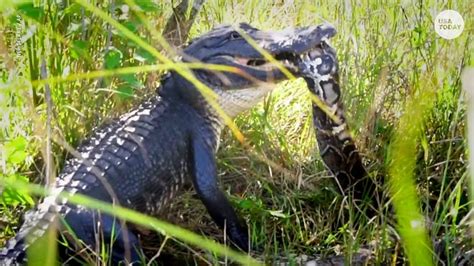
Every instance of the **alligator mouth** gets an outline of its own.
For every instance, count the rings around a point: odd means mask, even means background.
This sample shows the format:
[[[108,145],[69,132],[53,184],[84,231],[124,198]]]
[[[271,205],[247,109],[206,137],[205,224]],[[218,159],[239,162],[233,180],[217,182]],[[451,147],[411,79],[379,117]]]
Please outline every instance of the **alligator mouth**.
[[[239,65],[245,66],[251,68],[259,70],[270,71],[277,69],[283,65],[285,68],[296,71],[297,67],[294,54],[289,53],[281,53],[283,54],[273,55],[275,61],[271,61],[264,58],[253,58],[233,57],[233,61]],[[277,62],[281,65],[279,66],[274,62]]]
[[[321,45],[318,45],[303,53],[299,54],[288,52],[284,52],[274,55],[272,55],[275,60],[286,68],[294,72],[298,72],[298,63],[302,61],[309,61],[321,55]],[[274,62],[276,61],[271,61],[264,58],[251,58],[235,57],[232,59],[236,64],[256,69],[258,70],[271,71],[280,67]]]

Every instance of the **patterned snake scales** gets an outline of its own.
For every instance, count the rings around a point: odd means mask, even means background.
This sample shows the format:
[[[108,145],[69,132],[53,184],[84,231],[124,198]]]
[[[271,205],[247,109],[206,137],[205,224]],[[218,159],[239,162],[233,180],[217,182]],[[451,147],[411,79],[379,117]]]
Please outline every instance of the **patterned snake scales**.
[[[339,83],[338,66],[335,50],[324,41],[320,45],[301,58],[298,66],[307,84],[312,96],[313,123],[316,130],[316,135],[320,153],[324,163],[335,177],[339,188],[345,194],[353,194],[353,199],[357,201],[365,199],[364,197],[372,198],[375,191],[375,185],[368,176],[362,162],[361,158],[349,131],[344,112]],[[373,215],[372,210],[368,210],[367,215]]]
[[[298,59],[298,67],[306,82],[311,93],[312,100],[313,120],[320,154],[326,167],[334,175],[339,188],[345,194],[352,194],[355,201],[359,201],[367,197],[372,197],[375,190],[375,185],[368,177],[360,156],[357,150],[348,128],[341,99],[341,93],[338,81],[338,68],[335,50],[323,41],[319,46],[312,50],[307,54]],[[300,255],[293,259],[297,265],[345,265],[347,258],[343,255],[330,256],[325,258],[319,255]],[[364,265],[370,260],[372,253],[370,249],[362,248],[352,254],[351,265]],[[286,259],[280,258],[276,264],[281,266],[292,265]],[[374,215],[373,209],[369,209],[364,212],[370,217]]]
[[[316,135],[320,153],[324,163],[334,176],[341,191],[346,194],[352,194],[355,201],[369,199],[373,208],[366,209],[364,213],[369,217],[375,216],[378,205],[374,198],[377,192],[376,185],[368,176],[358,151],[352,138],[347,124],[341,99],[341,92],[338,81],[338,65],[335,50],[324,41],[319,46],[300,59],[298,66],[307,84],[312,96],[313,121],[316,131]],[[310,261],[305,255],[296,258],[298,265],[346,265],[345,257],[341,255],[329,257],[324,259],[320,256],[313,257]],[[365,265],[370,262],[372,250],[363,248],[352,254],[351,265]],[[473,265],[474,250],[461,250],[455,258],[449,258],[457,265]],[[443,251],[443,240],[434,242],[434,252],[439,256]],[[290,265],[287,263],[280,263],[280,265]]]

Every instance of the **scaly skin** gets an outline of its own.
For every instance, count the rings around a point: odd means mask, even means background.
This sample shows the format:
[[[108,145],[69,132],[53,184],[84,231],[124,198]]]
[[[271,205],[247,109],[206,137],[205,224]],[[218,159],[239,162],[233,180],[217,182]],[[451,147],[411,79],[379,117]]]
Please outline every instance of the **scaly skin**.
[[[377,203],[374,198],[377,192],[376,185],[368,176],[348,127],[344,113],[344,107],[341,100],[341,91],[339,86],[338,65],[335,50],[323,41],[307,55],[297,59],[299,69],[306,82],[311,93],[318,99],[321,104],[312,103],[313,114],[313,123],[315,127],[320,154],[327,168],[334,176],[342,192],[348,194],[352,193],[355,200],[362,200],[370,202],[373,206],[378,207]],[[465,265],[474,265],[474,250],[467,247],[461,247],[455,258],[446,256],[445,239],[434,241],[433,248],[438,260],[444,264]],[[370,250],[363,249],[358,253],[352,254],[352,264],[363,265],[370,264],[372,255]],[[341,265],[345,263],[341,256],[335,256],[322,260],[317,258],[310,263],[324,265]],[[376,210],[369,208],[364,213],[370,217],[376,214]]]
[[[353,194],[353,199],[358,200],[364,200],[365,197],[373,197],[376,187],[368,175],[362,162],[360,155],[352,138],[346,121],[339,83],[338,66],[335,50],[323,41],[317,48],[312,50],[307,57],[301,57],[298,65],[311,93],[319,100],[320,104],[313,102],[312,106],[313,112],[313,123],[315,127],[317,141],[322,159],[328,169],[335,177],[335,179],[342,193],[349,194]],[[370,215],[374,214],[373,210],[369,209],[366,213]]]
[[[99,130],[78,148],[81,157],[69,160],[54,184],[54,192],[33,210],[29,211],[25,217],[25,222],[14,239],[10,240],[0,254],[1,265],[12,265],[26,262],[25,250],[46,232],[54,220],[64,221],[59,230],[67,236],[73,234],[87,247],[94,250],[101,245],[96,240],[97,235],[101,235],[105,245],[113,241],[111,255],[113,264],[123,261],[139,262],[140,248],[137,233],[112,216],[71,204],[57,197],[59,192],[78,193],[104,201],[130,208],[151,215],[157,215],[177,193],[184,182],[192,182],[196,191],[213,219],[220,228],[225,228],[229,239],[237,246],[245,251],[250,250],[246,224],[240,222],[224,193],[219,189],[215,156],[223,123],[222,119],[204,98],[196,86],[173,71],[163,78],[157,95],[146,101],[139,107],[124,115],[117,121]],[[274,83],[287,79],[283,72],[269,62],[230,25],[216,28],[191,42],[183,51],[183,61],[200,61],[205,63],[220,64],[237,68],[243,74],[196,69],[192,71],[194,76],[214,91],[221,108],[230,116],[234,116],[257,104],[269,91],[268,86],[258,86],[264,82]],[[296,66],[288,60],[308,52],[323,40],[335,35],[335,29],[327,25],[294,29],[278,32],[264,32],[241,23],[238,27],[294,74],[298,72]],[[70,246],[80,248],[77,242],[68,237]],[[73,232],[65,233],[67,226]],[[69,257],[73,252],[65,252]],[[113,235],[115,240],[109,241]]]

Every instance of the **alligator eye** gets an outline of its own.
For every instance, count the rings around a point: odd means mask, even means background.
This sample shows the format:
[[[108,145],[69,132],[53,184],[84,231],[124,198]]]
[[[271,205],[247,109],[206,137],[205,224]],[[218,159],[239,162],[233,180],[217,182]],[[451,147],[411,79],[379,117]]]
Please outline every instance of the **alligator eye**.
[[[232,40],[233,40],[241,38],[241,36],[236,32],[231,32],[229,37],[231,41]]]

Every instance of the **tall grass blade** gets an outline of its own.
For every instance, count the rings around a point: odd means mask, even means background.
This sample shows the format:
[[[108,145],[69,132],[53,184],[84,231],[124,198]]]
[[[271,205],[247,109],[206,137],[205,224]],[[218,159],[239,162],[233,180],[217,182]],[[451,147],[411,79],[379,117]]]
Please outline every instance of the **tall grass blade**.
[[[469,190],[470,194],[471,210],[474,210],[474,68],[468,68],[463,71],[462,78],[462,85],[466,96],[467,108],[467,122],[468,126],[467,128],[466,137],[468,142],[469,158]],[[472,235],[474,233],[474,221],[470,221]]]
[[[68,202],[97,210],[117,217],[125,221],[131,222],[144,227],[193,245],[209,250],[219,256],[230,258],[244,265],[262,265],[258,261],[245,254],[235,251],[224,245],[219,244],[212,240],[208,239],[190,231],[174,225],[140,213],[133,210],[113,205],[109,203],[100,201],[80,194],[71,195],[67,193],[59,193],[58,198],[67,198]],[[6,187],[26,190],[33,194],[45,196],[51,193],[50,189],[45,188],[38,185],[34,185],[19,181],[13,182],[6,180],[0,180]]]
[[[389,187],[396,214],[398,225],[397,229],[401,235],[405,250],[411,265],[433,265],[431,246],[425,226],[424,218],[420,212],[420,202],[417,195],[414,172],[416,167],[417,143],[423,127],[424,119],[426,115],[433,105],[435,97],[434,92],[428,89],[422,89],[405,104],[405,112],[400,119],[397,129],[392,139],[392,143],[389,148]]]

